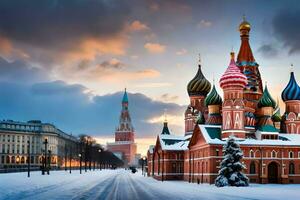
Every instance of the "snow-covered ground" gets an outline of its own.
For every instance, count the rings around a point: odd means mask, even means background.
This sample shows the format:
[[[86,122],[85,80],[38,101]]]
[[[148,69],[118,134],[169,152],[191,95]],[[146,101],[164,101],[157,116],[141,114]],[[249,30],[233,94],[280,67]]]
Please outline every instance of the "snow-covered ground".
[[[64,171],[59,171],[51,172],[51,175],[40,176],[40,172],[33,172],[30,178],[27,178],[27,173],[0,174],[0,199],[11,200],[28,199],[32,200],[65,199],[119,199],[131,200],[140,199],[144,200],[153,199],[180,199],[184,200],[191,199],[207,199],[211,200],[218,199],[222,200],[249,199],[262,199],[266,200],[287,199],[299,199],[300,191],[300,185],[279,185],[272,184],[266,185],[252,184],[248,187],[230,187],[218,188],[212,185],[204,184],[200,185],[179,181],[158,181],[150,177],[144,177],[139,173],[133,174],[123,169],[111,170],[93,171],[81,174],[77,171],[72,171],[72,175]]]

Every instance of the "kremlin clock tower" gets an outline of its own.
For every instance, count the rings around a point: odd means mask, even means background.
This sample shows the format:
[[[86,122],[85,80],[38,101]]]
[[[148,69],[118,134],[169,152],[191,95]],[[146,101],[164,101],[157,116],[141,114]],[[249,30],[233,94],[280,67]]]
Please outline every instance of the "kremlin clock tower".
[[[124,161],[125,165],[135,165],[135,159],[137,148],[136,144],[134,141],[135,133],[134,135],[134,130],[129,112],[128,105],[129,104],[127,91],[126,92],[126,87],[125,90],[122,101],[122,107],[121,114],[119,120],[119,124],[115,132],[115,142],[113,143],[107,143],[107,146],[108,150],[112,152],[117,156]]]

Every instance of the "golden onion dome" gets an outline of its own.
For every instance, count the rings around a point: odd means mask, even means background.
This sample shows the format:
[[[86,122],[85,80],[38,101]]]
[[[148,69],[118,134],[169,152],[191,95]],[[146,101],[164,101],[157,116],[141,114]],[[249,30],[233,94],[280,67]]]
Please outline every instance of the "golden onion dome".
[[[241,31],[242,30],[246,30],[250,31],[251,27],[250,23],[246,21],[245,16],[243,16],[243,21],[239,26],[239,30]]]

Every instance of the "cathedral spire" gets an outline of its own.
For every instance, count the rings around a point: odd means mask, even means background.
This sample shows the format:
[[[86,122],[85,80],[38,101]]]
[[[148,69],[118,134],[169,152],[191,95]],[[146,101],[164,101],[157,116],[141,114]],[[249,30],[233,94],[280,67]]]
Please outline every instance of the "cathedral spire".
[[[251,48],[249,42],[249,33],[251,29],[251,27],[250,23],[246,21],[245,16],[243,16],[243,20],[241,24],[239,26],[240,35],[241,39],[241,44],[239,53],[237,59],[237,63],[241,63],[242,62],[246,63],[246,62],[250,63],[251,62],[255,62],[254,56],[253,56]]]
[[[253,102],[257,102],[260,98],[262,96],[263,90],[262,82],[260,73],[258,68],[259,66],[255,60],[255,59],[252,52],[249,41],[249,34],[251,29],[251,25],[250,24],[246,19],[244,16],[242,22],[239,26],[239,30],[241,39],[241,43],[236,63],[237,65],[247,78],[247,82],[248,82],[244,90],[244,96],[246,100]],[[255,108],[255,106],[252,107]]]

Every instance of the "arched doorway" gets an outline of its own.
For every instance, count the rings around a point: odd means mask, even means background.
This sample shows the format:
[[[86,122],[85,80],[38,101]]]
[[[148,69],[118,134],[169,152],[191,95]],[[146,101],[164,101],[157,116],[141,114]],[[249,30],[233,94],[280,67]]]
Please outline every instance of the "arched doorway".
[[[268,166],[268,182],[271,183],[278,183],[278,164],[275,162],[271,162]]]

